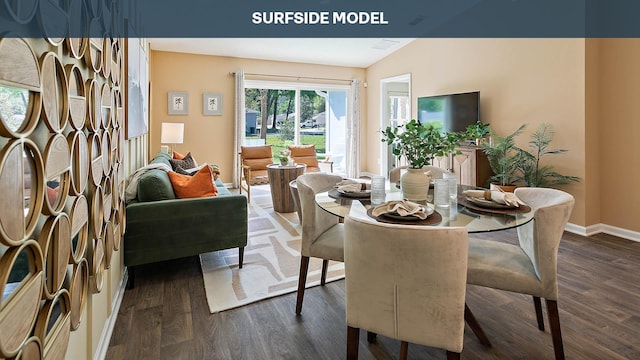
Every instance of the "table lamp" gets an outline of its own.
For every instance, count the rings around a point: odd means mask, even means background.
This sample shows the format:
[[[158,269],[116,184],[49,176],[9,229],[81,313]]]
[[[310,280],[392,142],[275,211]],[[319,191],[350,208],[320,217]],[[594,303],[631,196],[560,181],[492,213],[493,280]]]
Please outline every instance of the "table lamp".
[[[161,130],[161,144],[169,144],[169,146],[161,146],[161,151],[166,153],[173,152],[173,144],[183,144],[184,127],[184,123],[167,123],[163,122]]]

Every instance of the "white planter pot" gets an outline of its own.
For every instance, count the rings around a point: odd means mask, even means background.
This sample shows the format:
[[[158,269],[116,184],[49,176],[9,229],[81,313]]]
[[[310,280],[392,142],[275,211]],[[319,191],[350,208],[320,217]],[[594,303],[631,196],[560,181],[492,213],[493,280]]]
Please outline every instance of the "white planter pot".
[[[401,178],[401,187],[403,195],[403,198],[412,201],[420,201],[422,202],[427,201],[428,197],[429,186],[431,181],[431,175],[425,174],[424,169],[418,169],[408,168],[406,173],[403,174]]]

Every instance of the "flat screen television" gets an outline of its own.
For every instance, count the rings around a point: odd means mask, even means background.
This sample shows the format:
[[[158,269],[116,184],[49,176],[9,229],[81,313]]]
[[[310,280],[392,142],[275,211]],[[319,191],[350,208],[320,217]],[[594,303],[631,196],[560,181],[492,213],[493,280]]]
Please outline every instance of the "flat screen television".
[[[418,120],[423,124],[432,124],[443,132],[459,131],[463,131],[470,125],[475,123],[480,120],[480,95],[479,91],[472,92],[451,94],[423,97],[418,97]]]

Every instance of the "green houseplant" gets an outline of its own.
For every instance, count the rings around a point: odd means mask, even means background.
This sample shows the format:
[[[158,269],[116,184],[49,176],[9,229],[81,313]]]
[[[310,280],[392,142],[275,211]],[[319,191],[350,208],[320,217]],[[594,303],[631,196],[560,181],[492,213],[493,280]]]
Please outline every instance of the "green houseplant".
[[[464,140],[467,140],[475,142],[475,144],[479,146],[484,143],[488,135],[490,135],[491,131],[490,125],[477,121],[477,122],[468,126],[463,133]]]
[[[567,153],[567,149],[549,149],[550,144],[553,139],[554,132],[550,124],[543,123],[531,136],[528,146],[532,151],[521,150],[520,155],[521,159],[518,164],[520,175],[519,180],[523,182],[526,186],[535,187],[552,187],[569,183],[580,181],[580,177],[564,175],[557,173],[551,165],[541,165],[541,159],[546,155]]]
[[[491,142],[482,144],[481,147],[487,156],[490,166],[494,173],[490,180],[496,185],[498,185],[504,189],[508,187],[512,189],[516,187],[516,182],[521,179],[520,173],[520,169],[523,159],[522,152],[524,151],[515,145],[515,139],[525,128],[527,124],[523,124],[515,131],[509,135],[503,137],[497,134],[492,129],[491,134]]]

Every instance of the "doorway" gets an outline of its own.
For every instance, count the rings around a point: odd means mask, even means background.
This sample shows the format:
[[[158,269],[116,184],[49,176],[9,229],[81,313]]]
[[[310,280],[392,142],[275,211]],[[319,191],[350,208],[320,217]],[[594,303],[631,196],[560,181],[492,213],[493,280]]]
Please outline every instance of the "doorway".
[[[380,80],[381,98],[381,108],[380,129],[384,129],[388,126],[396,126],[403,125],[411,119],[411,73],[400,75],[383,79]],[[388,174],[390,170],[396,167],[404,165],[403,160],[393,155],[391,146],[382,145],[380,148],[380,168],[381,174]]]

